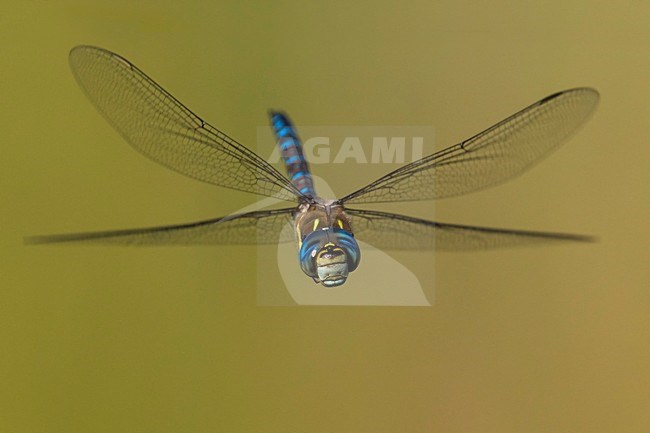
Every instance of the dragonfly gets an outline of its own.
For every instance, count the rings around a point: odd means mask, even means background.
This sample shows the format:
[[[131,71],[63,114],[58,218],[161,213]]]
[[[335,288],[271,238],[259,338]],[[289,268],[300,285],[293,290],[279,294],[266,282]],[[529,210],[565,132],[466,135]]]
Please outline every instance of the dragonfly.
[[[27,243],[88,243],[138,245],[208,244],[213,245],[252,245],[296,242],[299,267],[309,277],[326,288],[341,287],[361,263],[361,253],[357,239],[386,250],[468,251],[539,243],[592,241],[592,237],[566,233],[518,230],[454,224],[427,220],[401,214],[351,207],[356,205],[441,199],[473,192],[502,183],[522,173],[560,146],[592,115],[599,101],[599,92],[586,86],[553,93],[468,139],[398,168],[365,186],[338,199],[324,199],[319,197],[296,129],[286,113],[270,110],[270,120],[287,174],[283,175],[260,156],[199,117],[128,60],[118,54],[94,46],[77,46],[70,51],[69,63],[78,83],[93,104],[130,145],[152,160],[186,176],[218,186],[292,202],[290,207],[258,210],[184,224],[120,230],[37,236],[25,239]],[[291,223],[292,231],[282,229]]]

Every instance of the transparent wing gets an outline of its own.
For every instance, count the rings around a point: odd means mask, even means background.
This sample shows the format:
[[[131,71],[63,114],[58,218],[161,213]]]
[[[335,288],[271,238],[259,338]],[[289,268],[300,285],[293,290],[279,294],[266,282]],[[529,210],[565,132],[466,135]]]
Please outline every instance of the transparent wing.
[[[596,90],[589,88],[577,88],[550,95],[467,140],[395,170],[363,188],[341,199],[340,203],[371,203],[436,199],[459,195],[489,187],[505,181],[521,173],[555,149],[578,129],[591,115],[598,103],[599,95]]]
[[[100,48],[88,46],[79,46],[72,49],[69,56],[70,66],[80,86],[96,107],[122,136],[136,149],[151,159],[171,169],[188,176],[205,182],[237,190],[289,200],[301,195],[283,175],[253,152],[202,120],[131,63],[117,54]]]
[[[410,217],[403,215],[374,211],[358,210],[346,208],[346,212],[351,218],[351,222],[355,237],[362,241],[367,242],[380,249],[392,250],[410,250],[433,249],[441,251],[456,251],[479,250],[542,243],[569,241],[578,241],[583,242],[594,241],[592,237],[571,234],[525,231],[479,227],[440,223]]]
[[[279,242],[288,242],[293,239],[289,236],[281,237],[282,229],[291,222],[291,218],[294,208],[257,211],[197,222],[178,225],[112,231],[94,232],[29,237],[25,239],[25,243],[30,244],[60,243],[79,242],[97,244],[113,244],[150,246],[171,245],[214,245],[233,244],[244,245],[275,244]]]

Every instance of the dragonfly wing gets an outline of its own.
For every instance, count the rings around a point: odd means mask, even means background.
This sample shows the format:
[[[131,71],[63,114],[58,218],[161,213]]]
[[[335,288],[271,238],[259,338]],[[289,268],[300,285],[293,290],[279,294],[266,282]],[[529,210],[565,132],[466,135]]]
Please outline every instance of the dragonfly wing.
[[[173,170],[198,180],[228,188],[289,200],[301,195],[283,175],[256,154],[217,129],[207,123],[182,104],[129,61],[114,53],[100,48],[88,46],[79,46],[72,49],[69,56],[70,66],[80,86],[96,107],[122,136],[136,149],[151,159]]]
[[[591,237],[572,234],[526,231],[479,227],[434,222],[397,214],[375,211],[359,210],[346,208],[346,212],[351,218],[352,229],[356,238],[381,249],[391,250],[412,250],[433,249],[441,251],[458,251],[481,250],[532,244],[565,241],[594,241]]]
[[[503,182],[521,173],[550,153],[575,132],[591,115],[598,103],[599,95],[596,90],[589,88],[576,88],[551,95],[537,102],[469,139],[395,170],[363,188],[341,199],[341,203],[370,203],[435,199],[455,196],[489,187]]]
[[[30,244],[61,243],[81,243],[135,245],[149,246],[172,245],[215,245],[234,244],[243,245],[276,244],[280,242],[288,242],[294,239],[287,235],[281,236],[284,227],[291,222],[291,218],[295,208],[256,211],[186,224],[123,230],[39,236],[26,238],[25,243]]]

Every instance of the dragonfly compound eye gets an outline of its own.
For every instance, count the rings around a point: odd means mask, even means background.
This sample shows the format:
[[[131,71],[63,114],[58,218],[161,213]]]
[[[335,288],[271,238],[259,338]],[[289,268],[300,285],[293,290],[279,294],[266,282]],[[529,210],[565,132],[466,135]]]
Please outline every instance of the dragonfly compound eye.
[[[349,274],[357,268],[360,258],[359,248],[352,234],[342,229],[332,228],[334,229],[318,230],[311,233],[304,238],[299,252],[300,262],[303,272],[326,287],[334,287],[344,284]]]

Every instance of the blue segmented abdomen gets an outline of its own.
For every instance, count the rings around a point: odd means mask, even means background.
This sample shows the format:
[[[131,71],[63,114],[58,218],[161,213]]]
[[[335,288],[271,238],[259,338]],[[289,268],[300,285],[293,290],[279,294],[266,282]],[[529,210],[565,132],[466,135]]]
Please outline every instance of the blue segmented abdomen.
[[[280,148],[281,155],[289,177],[292,183],[303,195],[315,197],[316,196],[311,175],[308,164],[302,152],[302,145],[292,124],[287,115],[281,112],[274,111],[270,111],[271,122]]]

